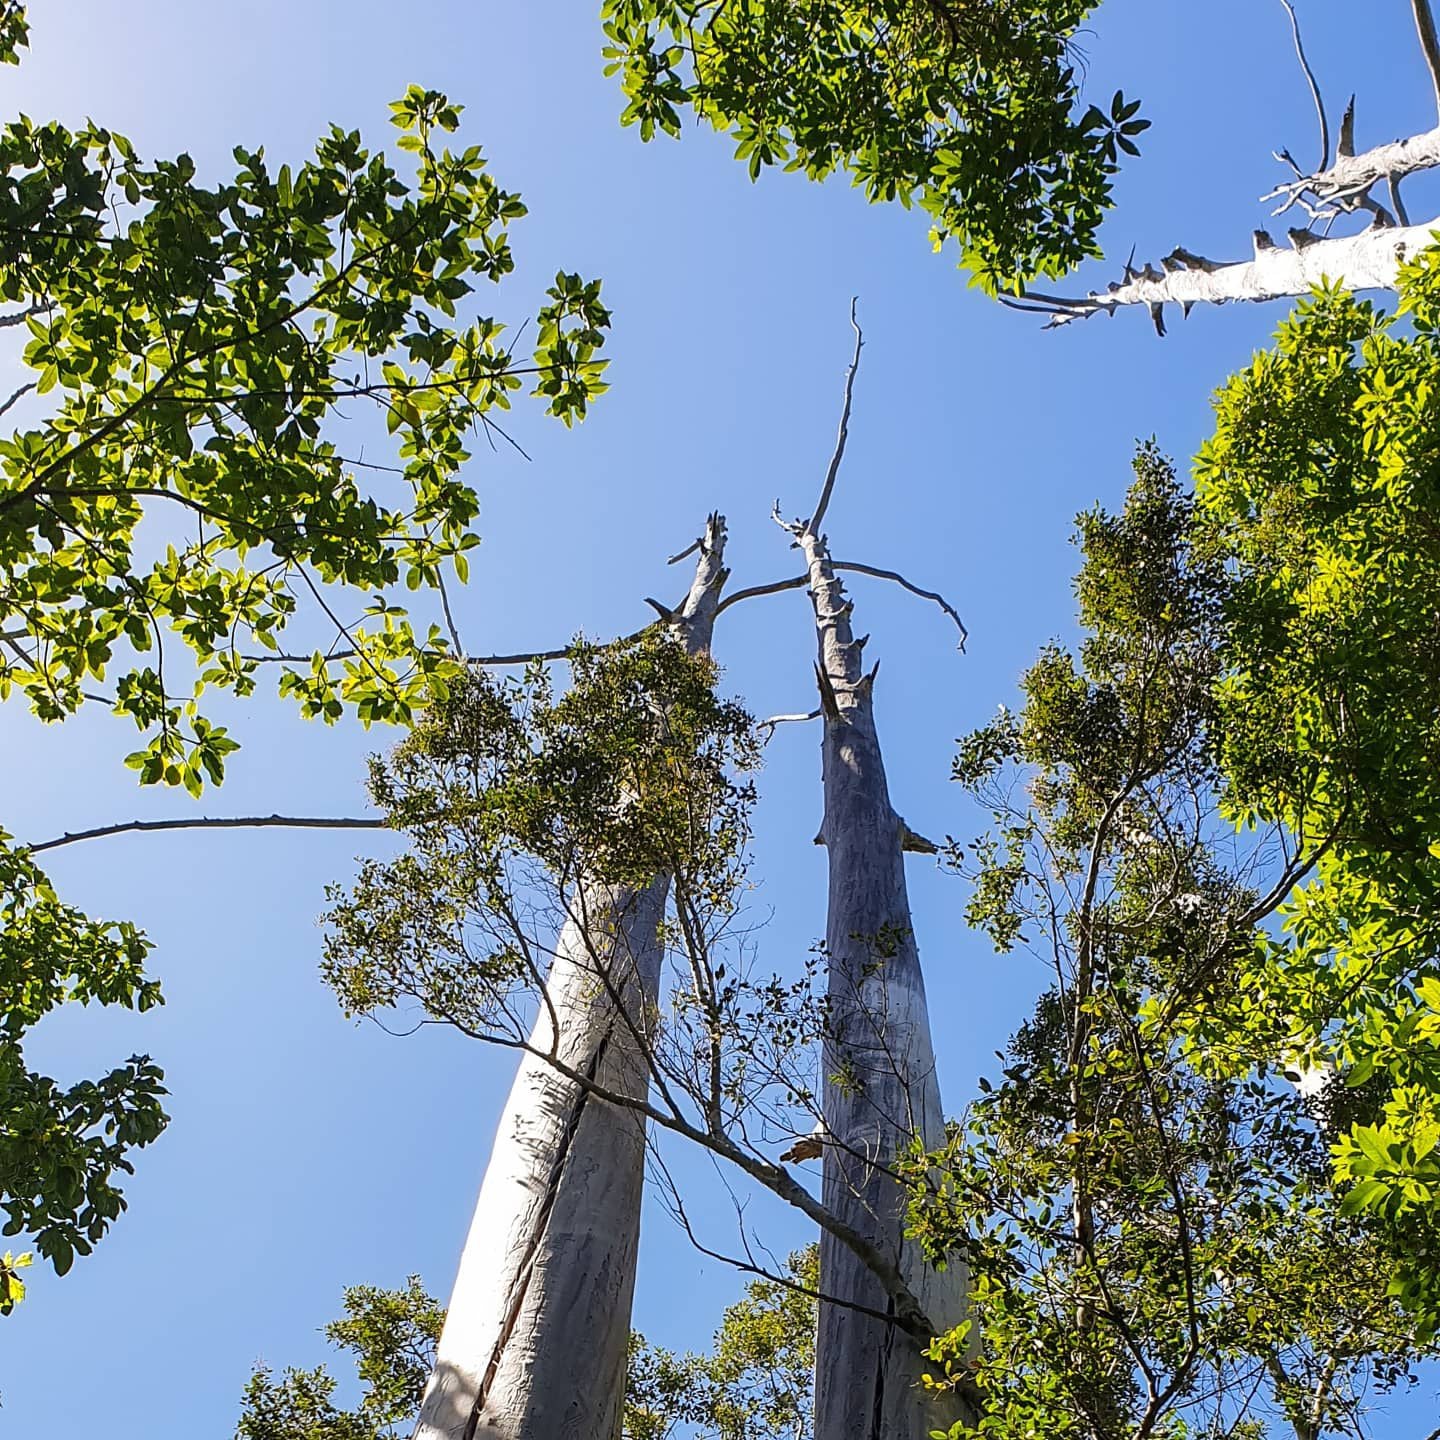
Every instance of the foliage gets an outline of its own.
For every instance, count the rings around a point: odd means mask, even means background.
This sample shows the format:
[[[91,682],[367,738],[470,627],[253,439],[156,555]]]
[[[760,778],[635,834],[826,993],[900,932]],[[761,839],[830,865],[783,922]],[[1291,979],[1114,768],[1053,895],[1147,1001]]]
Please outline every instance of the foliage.
[[[447,564],[464,579],[478,499],[460,476],[467,432],[507,406],[528,372],[551,413],[571,422],[602,385],[596,352],[608,321],[596,285],[562,273],[541,312],[533,364],[518,364],[492,318],[455,325],[456,306],[480,280],[498,281],[513,268],[508,227],[524,207],[488,175],[478,147],[454,153],[438,144],[460,113],[443,95],[414,87],[393,107],[399,147],[416,159],[412,183],[352,133],[334,127],[305,165],[272,169],[261,150],[236,149],[236,178],[213,189],[200,185],[189,156],[145,165],[127,140],[91,124],[76,133],[20,118],[0,132],[0,291],[28,330],[26,392],[59,396],[51,414],[0,442],[0,623],[6,626],[0,697],[20,688],[44,720],[72,714],[119,659],[124,666],[105,702],[150,738],[130,759],[142,782],[200,787],[220,779],[234,740],[196,711],[206,687],[252,692],[259,660],[241,648],[249,640],[272,654],[300,599],[315,600],[351,653],[282,669],[280,689],[328,721],[350,704],[362,721],[406,721],[447,658],[437,630],[421,636],[382,593],[403,579],[411,589],[437,585]],[[384,502],[361,484],[325,429],[343,403],[368,400],[398,439],[403,507]],[[344,624],[321,593],[330,584],[355,590],[367,600],[365,619]],[[191,652],[200,672],[186,689],[163,663],[167,632]],[[147,545],[138,532],[147,515],[161,524]]]
[[[321,1366],[308,1371],[288,1367],[277,1380],[265,1367],[258,1367],[247,1384],[235,1440],[391,1440],[405,1432],[413,1422],[433,1360],[445,1313],[412,1275],[403,1290],[387,1290],[369,1286],[350,1287],[343,1293],[344,1318],[325,1327],[330,1343],[354,1356],[362,1395],[355,1410],[339,1410],[333,1401],[338,1382]]]
[[[1075,34],[1094,7],[1093,0],[1038,4],[1028,0],[723,0],[603,0],[609,72],[621,74],[627,104],[622,119],[649,140],[658,130],[677,135],[686,108],[732,138],[753,179],[773,164],[820,179],[842,169],[871,201],[917,202],[930,215],[935,248],[954,238],[964,263],[987,290],[1012,289],[1037,276],[1061,276],[1098,251],[1096,232],[1110,199],[1119,153],[1139,154],[1133,138],[1149,126],[1118,91],[1107,113],[1080,105]]]
[[[698,1426],[697,1440],[803,1440],[810,1432],[815,1320],[816,1248],[812,1245],[788,1257],[782,1282],[763,1279],[748,1284],[743,1299],[726,1309],[711,1354],[675,1356],[632,1334],[624,1425],[625,1440],[666,1440],[681,1427]],[[354,1357],[361,1392],[358,1406],[346,1411],[334,1403],[339,1382],[323,1365],[307,1370],[287,1367],[278,1378],[264,1366],[256,1368],[246,1388],[235,1440],[392,1440],[412,1427],[433,1362],[445,1312],[412,1275],[402,1290],[357,1285],[344,1291],[344,1316],[324,1330],[331,1343]]]
[[[997,830],[971,852],[952,845],[951,860],[976,881],[970,916],[1006,951],[1029,949],[1050,969],[1054,982],[1002,1057],[1003,1070],[939,1154],[912,1157],[913,1227],[932,1254],[965,1253],[974,1283],[972,1320],[935,1344],[934,1357],[953,1376],[972,1371],[987,1401],[977,1434],[995,1440],[1039,1434],[1105,1440],[1269,1432],[1280,1421],[1300,1440],[1351,1432],[1369,1387],[1402,1384],[1427,1348],[1385,1283],[1383,1248],[1372,1221],[1343,1207],[1328,1158],[1337,1117],[1309,1081],[1300,1089],[1283,1079],[1270,1039],[1215,1027],[1212,1016],[1247,1002],[1249,956],[1267,941],[1260,927],[1303,870],[1277,827],[1238,835],[1223,806],[1227,791],[1215,759],[1235,737],[1223,670],[1246,586],[1162,458],[1145,448],[1123,513],[1081,516],[1078,598],[1085,639],[1076,655],[1051,646],[1024,678],[1025,704],[962,744],[955,774],[994,809]]]
[[[412,176],[363,147],[359,134],[333,127],[304,165],[271,167],[261,150],[236,149],[234,179],[205,187],[190,156],[145,163],[126,139],[90,122],[77,131],[20,117],[0,130],[0,298],[12,307],[0,322],[23,337],[26,380],[0,407],[27,417],[0,445],[0,699],[21,692],[41,719],[59,721],[94,700],[137,726],[143,743],[127,760],[143,784],[183,785],[193,796],[220,779],[237,742],[198,709],[207,688],[248,695],[301,604],[312,604],[337,643],[281,667],[279,685],[310,716],[404,722],[457,665],[437,627],[417,628],[385,592],[439,586],[445,566],[464,580],[478,499],[461,477],[466,433],[508,407],[527,375],[548,412],[571,424],[604,387],[598,353],[609,320],[595,283],[561,273],[540,312],[533,356],[516,356],[495,319],[457,320],[457,308],[480,280],[499,281],[513,268],[508,229],[524,206],[490,177],[477,147],[454,153],[441,143],[459,124],[459,106],[414,86],[391,108]],[[65,1086],[25,1068],[21,1046],[28,1026],[66,999],[147,1009],[160,995],[140,967],[148,946],[132,927],[91,921],[61,903],[22,849],[1,850],[0,1188],[9,1234],[28,1232],[61,1274],[92,1247],[124,1206],[114,1179],[163,1128],[161,1072],[142,1056],[96,1080]],[[358,402],[372,403],[398,447],[398,466],[363,465],[344,457],[329,427]],[[23,6],[0,10],[0,61],[14,62],[27,37]],[[364,617],[346,624],[331,602],[343,590],[357,597]],[[5,1312],[22,1291],[7,1268]],[[380,490],[355,479],[393,469]],[[167,639],[194,662],[178,670]]]
[[[1245,825],[1282,821],[1315,869],[1284,907],[1284,931],[1259,942],[1233,1006],[1216,1013],[1196,1037],[1234,1036],[1291,1053],[1302,1068],[1340,1072],[1352,1090],[1337,1153],[1339,1178],[1351,1183],[1346,1208],[1383,1218],[1403,1267],[1395,1286],[1431,1331],[1440,1321],[1440,1171],[1435,1164],[1440,1132],[1440,766],[1440,640],[1434,598],[1440,590],[1438,383],[1440,379],[1440,259],[1430,250],[1405,268],[1399,312],[1409,327],[1338,291],[1319,293],[1281,327],[1277,344],[1220,392],[1217,433],[1199,457],[1198,484],[1204,528],[1235,566],[1235,586],[1217,743],[1229,811]]]
[[[413,848],[393,861],[366,861],[349,897],[335,889],[323,971],[349,1014],[371,1013],[408,1000],[472,1035],[525,1034],[524,1001],[543,988],[552,917],[582,916],[595,876],[619,892],[636,892],[666,874],[694,901],[693,919],[703,927],[702,909],[725,910],[748,835],[749,787],[732,781],[729,770],[755,763],[750,721],[742,709],[713,695],[714,668],[663,631],[653,630],[634,642],[604,649],[578,647],[571,656],[572,685],[557,695],[552,676],[540,665],[509,681],[472,673],[451,686],[389,758],[372,761],[371,797],[396,829],[409,833]]]
[[[116,1178],[131,1171],[130,1152],[155,1140],[166,1124],[161,1073],[146,1056],[137,1056],[96,1079],[64,1086],[26,1067],[22,1048],[27,1030],[63,1003],[114,1005],[143,1011],[161,1002],[158,984],[143,973],[149,945],[132,925],[94,920],[63,904],[25,852],[13,848],[0,836],[0,990],[5,997],[0,1027],[0,1206],[6,1213],[5,1236],[28,1234],[59,1275],[68,1271],[76,1255],[87,1255],[126,1206]],[[8,1264],[0,1275],[0,1313],[8,1314],[24,1293]]]
[[[812,1431],[818,1247],[813,1244],[788,1256],[783,1276],[790,1284],[767,1278],[750,1282],[742,1299],[726,1309],[710,1354],[678,1354],[649,1344],[639,1332],[631,1335],[624,1421],[625,1440],[666,1440],[678,1434],[709,1440],[807,1440]]]

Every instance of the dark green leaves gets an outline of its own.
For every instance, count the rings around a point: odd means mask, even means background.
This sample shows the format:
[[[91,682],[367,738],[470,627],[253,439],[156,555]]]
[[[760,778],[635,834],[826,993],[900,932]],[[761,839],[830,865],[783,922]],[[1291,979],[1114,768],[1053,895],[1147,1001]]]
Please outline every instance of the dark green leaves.
[[[479,281],[499,282],[513,267],[508,228],[525,210],[492,180],[478,148],[444,148],[461,112],[441,94],[413,87],[393,107],[406,172],[364,146],[358,133],[332,128],[307,163],[272,167],[263,150],[236,149],[233,180],[203,187],[188,156],[146,166],[124,139],[92,125],[76,133],[19,119],[0,133],[0,295],[23,308],[34,397],[21,396],[36,417],[0,445],[0,696],[21,690],[42,719],[61,719],[90,697],[104,699],[148,737],[129,762],[144,782],[199,788],[220,780],[235,741],[205,721],[195,702],[211,686],[248,694],[292,619],[307,610],[329,634],[317,666],[283,670],[280,689],[328,721],[350,706],[365,721],[408,722],[452,657],[435,629],[417,628],[382,596],[403,580],[410,589],[434,589],[471,544],[479,499],[462,475],[470,433],[510,406],[529,376],[548,413],[571,424],[604,387],[599,353],[609,321],[597,283],[563,272],[550,289],[531,356],[512,354],[495,319],[456,317]],[[349,458],[340,419],[367,405],[383,416],[396,449],[392,465]],[[195,668],[164,662],[177,641]]]
[[[116,1180],[131,1169],[130,1153],[156,1139],[167,1124],[161,1071],[142,1055],[97,1078],[64,1085],[26,1068],[22,1046],[27,1029],[65,1002],[94,1003],[144,1010],[161,1002],[158,985],[143,974],[149,944],[130,925],[95,921],[60,903],[45,877],[20,850],[0,845],[0,994],[6,998],[0,1018],[0,1201],[6,1237],[26,1234],[59,1275],[67,1272],[77,1255],[87,1255],[126,1206]],[[23,1284],[0,1269],[0,1313],[7,1313],[23,1294]]]
[[[752,178],[774,165],[819,179],[844,170],[871,200],[918,204],[931,218],[935,247],[954,239],[977,282],[990,291],[1010,290],[1038,276],[1061,276],[1098,250],[1096,232],[1107,207],[1119,152],[1137,154],[1134,139],[1149,123],[1135,118],[1139,106],[1116,93],[1108,115],[1093,107],[1080,113],[1075,35],[1094,5],[1085,0],[1043,5],[1023,0],[751,0],[743,5],[707,0],[603,0],[608,73],[619,74],[627,103],[621,119],[649,141],[658,131],[677,135],[686,108],[731,137]]]

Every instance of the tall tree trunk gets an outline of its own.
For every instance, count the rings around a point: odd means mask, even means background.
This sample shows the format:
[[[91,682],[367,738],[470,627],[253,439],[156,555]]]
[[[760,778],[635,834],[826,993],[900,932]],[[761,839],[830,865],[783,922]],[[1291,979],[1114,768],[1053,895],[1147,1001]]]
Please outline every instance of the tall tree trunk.
[[[620,1429],[644,1173],[644,1119],[638,1112],[609,1104],[566,1079],[541,1055],[526,1054],[505,1107],[466,1244],[415,1435],[416,1440],[614,1440]],[[662,875],[641,891],[607,886],[600,876],[581,888],[580,904],[563,929],[547,985],[551,1009],[542,1007],[530,1043],[606,1088],[642,1099],[648,1090],[648,1072],[639,1036],[656,1007],[662,955],[658,934],[670,882]],[[670,621],[691,653],[707,652],[723,580],[724,519],[710,516],[689,595]]]
[[[906,1196],[886,1170],[915,1136],[931,1147],[943,1139],[943,1120],[923,983],[907,897],[902,850],[915,842],[890,802],[872,704],[874,672],[864,673],[846,599],[815,521],[798,530],[816,616],[823,723],[824,818],[821,833],[829,864],[828,948],[830,1031],[824,1054],[824,1203],[896,1262],[925,1314],[940,1331],[963,1319],[968,1278],[961,1264],[937,1273],[904,1235]],[[914,1334],[841,1305],[821,1301],[819,1311],[815,1440],[921,1440],[967,1416],[956,1399],[931,1399],[920,1384],[926,1365]],[[886,1293],[850,1250],[822,1232],[820,1289],[829,1296],[885,1311]]]

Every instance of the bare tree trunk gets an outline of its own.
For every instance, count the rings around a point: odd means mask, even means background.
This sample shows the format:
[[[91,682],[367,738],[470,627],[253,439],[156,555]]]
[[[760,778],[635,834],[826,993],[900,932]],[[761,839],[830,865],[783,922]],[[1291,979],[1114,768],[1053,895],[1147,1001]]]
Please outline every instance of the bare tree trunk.
[[[829,859],[828,939],[830,1031],[824,1058],[824,1204],[896,1262],[924,1312],[941,1332],[963,1319],[967,1281],[963,1265],[937,1273],[904,1235],[906,1202],[902,1189],[887,1172],[894,1158],[917,1137],[929,1147],[941,1143],[944,1127],[924,990],[906,890],[902,850],[919,847],[890,802],[872,704],[874,672],[862,673],[860,642],[851,633],[851,610],[818,527],[824,504],[815,519],[796,533],[806,559],[818,630],[823,725],[824,819],[820,835]],[[816,1440],[921,1440],[965,1417],[957,1399],[931,1399],[919,1384],[926,1368],[919,1340],[905,1329],[822,1300],[817,1341]],[[821,1232],[821,1291],[884,1312],[887,1294],[848,1248]]]
[[[637,1111],[608,1103],[556,1072],[545,1053],[614,1092],[643,1099],[649,1088],[642,1036],[656,1008],[662,954],[658,935],[670,879],[662,875],[638,892],[590,882],[561,936],[531,1043],[540,1054],[526,1054],[505,1107],[467,1241],[415,1434],[416,1440],[615,1440],[620,1428],[644,1174],[644,1117]],[[723,580],[724,521],[716,514],[708,522],[691,591],[670,620],[692,654],[707,651]]]

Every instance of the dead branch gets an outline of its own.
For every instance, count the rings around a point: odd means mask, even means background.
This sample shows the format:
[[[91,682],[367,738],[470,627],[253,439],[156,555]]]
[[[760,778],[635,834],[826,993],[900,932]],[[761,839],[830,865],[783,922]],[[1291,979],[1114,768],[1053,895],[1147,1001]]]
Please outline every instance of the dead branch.
[[[765,732],[762,743],[768,743],[778,725],[790,723],[805,723],[820,718],[822,713],[820,708],[807,713],[780,714],[769,717],[759,722],[756,727],[757,732]]]
[[[1329,165],[1330,149],[1329,126],[1325,107],[1317,79],[1305,53],[1299,22],[1292,0],[1280,0],[1290,19],[1297,58],[1310,88],[1318,117],[1321,141],[1321,159],[1317,168],[1323,172]]]
[[[1434,243],[1440,217],[1415,227],[1373,225],[1356,236],[1323,239],[1306,230],[1291,230],[1289,247],[1278,247],[1265,231],[1255,231],[1253,260],[1219,263],[1178,247],[1162,260],[1160,270],[1149,264],[1139,271],[1127,264],[1124,282],[1111,284],[1106,291],[1071,297],[1029,292],[1019,297],[1001,297],[1010,307],[1049,316],[1049,329],[1101,313],[1112,314],[1124,306],[1146,306],[1159,335],[1165,335],[1164,306],[1178,303],[1186,315],[1196,303],[1258,302],[1305,295],[1322,283],[1339,284],[1352,291],[1395,288],[1401,264]],[[1440,158],[1440,134],[1437,130],[1437,162]]]
[[[1437,36],[1436,24],[1430,0],[1412,0],[1412,7],[1421,46],[1435,93],[1438,111],[1440,109],[1440,40]]]
[[[856,316],[857,299],[852,296],[850,322],[855,334],[855,349],[847,373],[842,410],[836,444],[816,508],[806,524],[811,533],[818,533],[828,506],[846,446],[852,405],[854,383],[863,346],[863,335]]]

